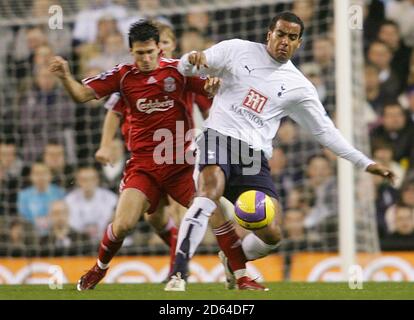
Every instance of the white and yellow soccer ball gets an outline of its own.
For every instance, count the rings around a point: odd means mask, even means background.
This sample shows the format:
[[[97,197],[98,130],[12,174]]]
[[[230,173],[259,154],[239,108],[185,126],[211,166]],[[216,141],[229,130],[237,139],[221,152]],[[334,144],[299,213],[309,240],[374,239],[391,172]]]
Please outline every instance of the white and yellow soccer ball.
[[[252,190],[248,190],[250,191],[243,192],[238,198],[235,204],[234,216],[239,225],[246,229],[251,230],[255,230],[260,229],[265,227],[273,221],[275,214],[275,208],[273,203],[270,197],[264,193],[260,191]]]

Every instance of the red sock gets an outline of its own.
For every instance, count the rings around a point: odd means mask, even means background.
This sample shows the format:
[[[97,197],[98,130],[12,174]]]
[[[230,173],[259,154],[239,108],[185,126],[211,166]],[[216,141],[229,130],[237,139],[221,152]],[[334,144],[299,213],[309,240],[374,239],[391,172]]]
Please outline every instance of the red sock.
[[[236,233],[233,225],[231,221],[228,221],[218,228],[212,230],[216,236],[219,245],[221,249],[224,253],[228,259],[230,267],[233,272],[242,269],[246,269],[246,264],[247,260],[242,249],[240,237]]]
[[[99,248],[99,252],[98,255],[99,261],[104,264],[108,264],[121,247],[124,239],[117,239],[113,232],[112,228],[112,224],[113,223],[109,224],[105,232]]]
[[[164,241],[164,243],[170,247],[170,271],[171,273],[172,269],[175,257],[175,253],[177,242],[178,229],[177,228],[174,224],[174,222],[171,217],[168,223],[167,222],[166,228],[161,232],[157,234],[161,237],[160,238]]]

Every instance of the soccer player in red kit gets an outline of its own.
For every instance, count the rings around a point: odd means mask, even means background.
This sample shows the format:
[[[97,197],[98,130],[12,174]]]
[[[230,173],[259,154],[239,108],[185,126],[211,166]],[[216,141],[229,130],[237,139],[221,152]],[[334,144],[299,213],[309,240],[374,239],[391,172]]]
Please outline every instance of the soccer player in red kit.
[[[132,156],[127,162],[120,188],[121,192],[114,219],[105,232],[100,246],[97,263],[78,281],[78,290],[93,289],[106,274],[110,261],[120,248],[125,237],[135,226],[143,212],[153,213],[162,197],[167,194],[187,208],[194,194],[193,165],[176,156],[173,151],[173,163],[158,163],[155,150],[160,143],[155,137],[160,129],[171,132],[171,136],[166,135],[162,143],[166,146],[173,147],[174,151],[180,147],[175,141],[185,141],[184,135],[190,128],[189,117],[182,93],[189,90],[201,94],[206,94],[205,88],[210,88],[210,92],[216,92],[220,82],[217,78],[205,79],[184,77],[177,69],[178,60],[160,58],[159,35],[157,28],[151,22],[143,21],[132,25],[129,32],[129,44],[135,63],[118,65],[112,69],[97,76],[85,79],[82,84],[74,79],[69,69],[67,61],[60,57],[54,57],[50,64],[50,71],[57,76],[75,101],[84,102],[94,99],[99,99],[115,92],[120,92],[129,110],[129,132],[128,145]],[[185,149],[191,144],[190,140],[181,147]],[[178,129],[178,122],[184,127],[182,131]]]
[[[111,145],[114,138],[119,127],[121,128],[121,132],[125,142],[126,148],[129,149],[128,145],[129,137],[129,127],[130,115],[127,107],[119,92],[112,94],[104,106],[108,111],[105,117],[100,146],[95,155],[96,160],[102,164],[107,165],[112,163]],[[145,214],[145,219],[154,229],[156,233],[170,249],[170,273],[172,270],[176,247],[178,230],[173,215],[169,214],[166,205],[172,205],[176,210],[180,210],[178,204],[171,198],[165,197],[160,203],[155,214]],[[198,106],[204,119],[208,117],[208,111],[212,103],[212,98],[205,94],[197,94],[191,91],[184,91],[185,101],[191,124],[191,128],[193,128],[193,113],[194,103]],[[173,29],[169,26],[158,22],[156,25],[159,31],[160,39],[159,46],[162,52],[162,57],[172,59],[177,43]]]

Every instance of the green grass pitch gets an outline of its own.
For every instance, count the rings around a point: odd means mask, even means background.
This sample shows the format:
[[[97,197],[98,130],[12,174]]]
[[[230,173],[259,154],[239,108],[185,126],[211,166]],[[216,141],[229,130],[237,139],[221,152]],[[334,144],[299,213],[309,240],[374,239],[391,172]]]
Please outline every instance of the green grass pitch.
[[[46,300],[50,299],[55,300],[194,300],[250,300],[254,299],[263,300],[338,300],[383,300],[414,300],[414,283],[410,282],[375,282],[367,282],[363,284],[363,289],[356,289],[352,290],[348,287],[348,283],[314,283],[292,282],[277,282],[265,284],[271,289],[266,292],[226,290],[222,283],[211,283],[207,284],[193,283],[187,284],[187,292],[164,292],[164,284],[100,284],[93,290],[82,292],[78,292],[73,284],[64,285],[62,289],[51,290],[47,285],[0,285],[0,300]]]

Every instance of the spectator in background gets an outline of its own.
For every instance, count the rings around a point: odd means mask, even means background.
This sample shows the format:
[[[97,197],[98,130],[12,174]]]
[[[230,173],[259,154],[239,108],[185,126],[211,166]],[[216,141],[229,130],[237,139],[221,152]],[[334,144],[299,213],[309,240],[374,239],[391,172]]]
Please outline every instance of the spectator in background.
[[[20,121],[19,126],[22,149],[23,159],[26,163],[30,163],[39,159],[48,141],[52,140],[64,145],[66,149],[69,164],[75,162],[74,145],[74,122],[75,106],[72,101],[57,83],[56,78],[48,71],[47,67],[39,67],[36,71],[35,82],[29,91],[25,93],[19,106],[20,116]]]
[[[100,144],[101,132],[106,111],[104,107],[104,102],[100,100],[92,100],[85,103],[76,104],[75,119],[75,131],[76,151],[78,162],[78,166],[97,166],[94,155]],[[95,68],[88,68],[83,76],[83,78],[94,76],[102,72],[103,70]]]
[[[405,205],[400,205],[395,207],[395,223],[393,231],[388,235],[381,239],[381,249],[385,251],[396,251],[400,250],[405,251],[414,250],[414,212],[412,207],[404,206]]]
[[[0,220],[0,256],[17,257],[24,256],[29,257],[35,255],[39,246],[38,245],[38,238],[33,226],[28,223],[19,217],[15,217],[9,221],[7,220]]]
[[[111,150],[111,155],[113,161],[111,165],[107,165],[102,167],[103,186],[111,190],[112,192],[117,193],[119,189],[119,184],[122,178],[123,170],[127,159],[126,157],[124,145],[123,141],[117,138],[112,141]]]
[[[108,43],[107,50],[110,46],[110,42],[107,42],[107,38],[120,33],[118,25],[116,20],[113,15],[102,15],[97,21],[97,32],[96,36],[93,41],[80,44],[77,46],[76,51],[79,55],[79,73],[84,74],[87,68],[94,67],[89,64],[94,59],[100,59],[102,64],[102,55],[104,54],[105,46]],[[127,48],[123,43],[119,49],[120,50]],[[100,68],[99,66],[95,66],[95,68]]]
[[[210,20],[208,11],[207,11],[201,6],[192,6],[190,10],[185,17],[186,25],[187,28],[194,28],[196,29],[202,34],[206,37],[210,37],[212,33],[212,31],[210,25]]]
[[[21,34],[21,41],[17,35],[17,39],[15,42],[15,48],[12,54],[13,63],[11,78],[16,78],[19,80],[32,76],[34,71],[34,65],[33,60],[36,49],[43,46],[48,46],[48,41],[47,36],[42,27],[38,26],[31,26],[29,27],[20,29],[19,34]]]
[[[281,125],[276,137],[273,141],[274,147],[280,147],[283,149],[287,159],[286,169],[291,176],[298,177],[305,175],[303,165],[310,157],[321,153],[321,148],[319,144],[302,129],[297,126],[294,122],[289,119],[286,119],[281,122]]]
[[[9,216],[17,214],[16,204],[18,191],[20,187],[20,177],[22,173],[23,163],[16,155],[16,144],[5,141],[6,142],[0,142],[0,216]]]
[[[283,222],[283,229],[285,233],[285,240],[296,242],[298,243],[303,242],[305,246],[306,237],[305,220],[305,216],[304,212],[299,209],[287,209],[285,212]]]
[[[374,41],[377,37],[378,30],[381,22],[385,20],[385,13],[384,4],[382,0],[372,0],[370,1],[365,1],[363,10],[364,18],[363,28],[364,38],[364,49],[367,49],[367,45]]]
[[[387,229],[387,233],[393,233],[396,227],[395,224],[395,217],[396,209],[399,205],[402,206],[406,206],[414,209],[414,180],[406,180],[403,184],[399,191],[398,197],[395,205],[393,205],[386,210],[385,218]]]
[[[312,48],[313,40],[312,36],[317,32],[318,32],[316,24],[314,23],[315,13],[315,1],[311,0],[304,1],[300,0],[293,0],[292,7],[291,11],[299,17],[300,17],[304,24],[304,31],[302,36],[302,40],[301,47],[297,51],[296,56],[292,59],[295,63],[295,65],[299,65],[305,62],[310,62],[312,59]]]
[[[379,143],[373,147],[373,160],[379,163],[388,165],[395,173],[396,178],[393,186],[383,179],[375,177],[373,179],[375,187],[375,201],[377,220],[377,225],[380,237],[387,233],[387,228],[385,218],[386,212],[388,208],[395,204],[398,198],[398,189],[401,185],[405,174],[405,170],[398,163],[393,160],[393,147],[385,143]]]
[[[119,33],[112,33],[107,36],[104,40],[102,51],[99,55],[89,60],[88,65],[89,67],[104,70],[110,70],[115,65],[122,63],[128,63],[132,60],[131,56],[128,51],[126,45],[125,47],[123,36]]]
[[[402,38],[407,46],[414,47],[414,0],[402,0],[400,1],[390,0],[386,2],[385,12],[387,18],[392,20],[396,22],[400,29]]]
[[[321,100],[328,112],[332,115],[335,109],[335,75],[334,52],[334,47],[332,41],[326,36],[324,37],[318,37],[313,40],[313,47],[312,51],[313,61],[319,65],[321,69],[321,78],[324,84],[326,89],[326,93],[325,100]]]
[[[201,32],[197,29],[193,28],[189,28],[182,33],[179,43],[180,45],[180,52],[183,53],[189,52],[194,50],[199,51],[203,51],[206,47],[206,40]]]
[[[407,88],[405,98],[406,98],[407,112],[407,116],[409,123],[409,124],[412,128],[414,125],[414,85],[412,85]]]
[[[83,233],[79,233],[70,227],[69,222],[69,210],[67,204],[62,200],[51,202],[48,216],[50,227],[49,233],[40,239],[40,243],[42,255],[53,256],[68,256],[90,254],[94,248],[91,243],[88,235]]]
[[[43,161],[48,167],[51,171],[52,177],[52,183],[61,187],[68,190],[74,186],[73,176],[74,170],[73,166],[66,163],[66,159],[65,155],[64,146],[61,144],[53,142],[49,142],[44,148],[43,157]]]
[[[99,176],[97,170],[92,167],[85,167],[78,169],[75,176],[77,188],[72,191],[64,198],[69,208],[69,223],[72,228],[78,232],[88,234],[92,241],[95,243],[99,242],[101,236],[106,228],[108,223],[112,218],[117,201],[117,195],[109,190],[99,187]]]
[[[407,123],[406,115],[402,106],[397,103],[384,105],[382,121],[383,119],[383,124],[373,129],[370,134],[371,143],[371,147],[385,143],[393,147],[393,160],[399,162],[404,168],[408,168],[410,159],[409,159],[411,150],[413,145],[413,138],[414,134],[412,128]]]
[[[30,75],[33,65],[33,55],[38,47],[44,45],[50,45],[54,53],[68,58],[72,53],[72,35],[69,27],[65,26],[61,29],[51,29],[47,27],[47,23],[39,24],[31,25],[27,27],[21,27],[16,33],[14,42],[15,46],[12,56],[15,59],[19,66],[18,74],[19,78]],[[51,0],[32,0],[32,6],[28,11],[28,17],[35,20],[44,21],[50,18],[49,9],[52,5],[59,5],[61,1]]]
[[[33,164],[31,168],[30,179],[32,186],[24,189],[18,192],[18,211],[21,216],[33,224],[40,235],[45,235],[49,228],[47,216],[50,203],[56,200],[62,199],[64,196],[64,190],[61,188],[51,183],[51,178],[52,180],[50,169],[43,163],[38,162]]]
[[[76,18],[73,33],[74,46],[84,43],[93,43],[97,42],[98,38],[105,36],[105,32],[99,32],[99,21],[104,21],[100,18],[111,16],[117,29],[120,29],[120,22],[127,17],[127,11],[126,7],[114,4],[109,0],[93,0],[88,2],[87,7],[79,12]],[[105,27],[102,31],[108,31]]]
[[[309,193],[313,194],[313,200],[311,203],[311,208],[305,219],[305,226],[314,237],[319,237],[319,240],[325,245],[327,250],[334,250],[337,246],[338,211],[337,202],[337,180],[332,170],[332,166],[328,159],[322,155],[311,156],[307,163],[307,177],[305,181],[305,188]]]
[[[398,24],[390,20],[385,20],[380,26],[378,33],[378,39],[386,43],[391,50],[393,54],[393,58],[391,62],[391,67],[395,72],[395,74],[399,77],[399,81],[401,85],[401,89],[405,91],[406,87],[408,78],[410,62],[411,53],[412,49],[406,46],[402,41],[400,35]]]
[[[369,106],[379,119],[382,114],[384,105],[393,101],[387,96],[386,96],[385,92],[381,91],[380,85],[379,74],[379,68],[375,65],[370,63],[366,63],[364,68],[365,82],[365,93],[367,101]],[[374,125],[376,121],[372,120],[371,121]]]
[[[269,165],[271,173],[272,179],[274,183],[280,197],[282,208],[286,208],[287,195],[289,191],[295,186],[299,184],[299,182],[302,178],[302,176],[296,175],[291,175],[286,168],[287,161],[286,156],[282,148],[274,148],[273,151],[272,156],[269,160]]]
[[[2,169],[5,176],[12,178],[19,178],[21,174],[23,167],[23,163],[21,159],[17,157],[16,145],[13,143],[6,142],[0,142],[0,166]]]
[[[401,84],[398,77],[396,73],[391,66],[391,62],[393,58],[393,53],[390,47],[382,41],[377,40],[372,42],[369,46],[367,54],[367,60],[371,63],[375,65],[379,70],[380,89],[388,99],[396,100],[398,96],[401,91]]]

